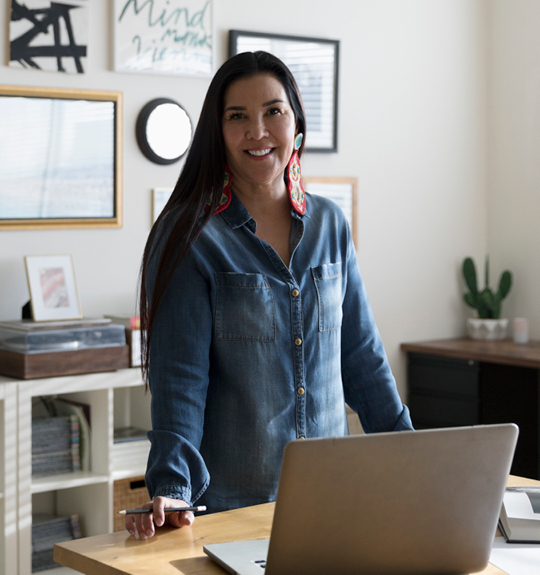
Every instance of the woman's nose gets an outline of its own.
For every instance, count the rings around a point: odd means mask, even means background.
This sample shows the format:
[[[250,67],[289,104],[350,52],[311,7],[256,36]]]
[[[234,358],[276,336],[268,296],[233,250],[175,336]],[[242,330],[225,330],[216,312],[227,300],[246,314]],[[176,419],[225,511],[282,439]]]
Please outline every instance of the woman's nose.
[[[268,135],[268,131],[265,123],[263,118],[255,118],[251,120],[246,133],[246,136],[248,139],[259,140]]]

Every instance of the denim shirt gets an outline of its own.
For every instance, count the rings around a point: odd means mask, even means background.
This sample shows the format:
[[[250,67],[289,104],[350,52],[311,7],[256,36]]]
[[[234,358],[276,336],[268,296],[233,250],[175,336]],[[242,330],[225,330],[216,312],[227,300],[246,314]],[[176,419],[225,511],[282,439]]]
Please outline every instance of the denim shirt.
[[[149,381],[152,397],[151,447],[146,476],[150,497],[164,496],[207,505],[210,512],[273,501],[276,496],[283,450],[288,441],[307,437],[340,436],[347,434],[345,402],[359,415],[365,433],[412,429],[409,413],[401,401],[371,311],[358,267],[350,231],[341,209],[325,198],[307,194],[307,209],[303,217],[294,212],[290,239],[291,265],[287,267],[273,248],[255,235],[256,223],[234,193],[230,206],[220,214],[212,216],[198,240],[176,270],[158,312],[151,339]],[[150,298],[160,250],[150,263],[148,286]]]

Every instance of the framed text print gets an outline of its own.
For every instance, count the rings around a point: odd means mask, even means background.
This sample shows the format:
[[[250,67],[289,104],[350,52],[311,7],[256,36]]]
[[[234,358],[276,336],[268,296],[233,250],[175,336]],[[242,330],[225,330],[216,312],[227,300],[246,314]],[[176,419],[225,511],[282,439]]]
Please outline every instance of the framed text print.
[[[320,39],[231,30],[229,34],[229,56],[244,52],[262,50],[274,54],[288,66],[295,78],[301,93],[306,113],[307,133],[305,137],[305,150],[313,152],[337,152],[337,116],[339,53],[339,41],[335,40]]]
[[[45,255],[43,256],[25,256],[25,261],[31,302],[32,314],[34,321],[44,321],[77,319],[82,316],[76,285],[71,255]]]
[[[335,202],[343,211],[350,227],[353,240],[356,248],[358,247],[357,240],[357,179],[352,177],[303,177],[304,186],[307,192],[323,196]]]
[[[114,0],[115,58],[115,70],[125,72],[156,73],[206,77],[213,73],[213,41],[212,0]]]
[[[122,167],[122,94],[118,92],[10,86],[0,86],[0,230],[13,229],[106,228],[122,226]]]

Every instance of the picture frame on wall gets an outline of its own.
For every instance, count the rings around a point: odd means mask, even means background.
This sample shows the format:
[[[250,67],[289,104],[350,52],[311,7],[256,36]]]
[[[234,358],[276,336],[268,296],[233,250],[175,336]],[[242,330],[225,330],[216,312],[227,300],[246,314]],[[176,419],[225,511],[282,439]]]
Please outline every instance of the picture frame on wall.
[[[337,152],[338,101],[339,41],[335,40],[264,33],[235,30],[229,30],[229,57],[244,52],[261,50],[272,53],[284,62],[291,71],[298,85],[303,101],[306,114],[307,133],[305,135],[305,150],[312,152]]]
[[[34,322],[77,319],[83,318],[76,283],[72,259],[70,255],[40,255],[38,256],[25,256],[25,264],[30,296],[32,315]]]
[[[115,91],[0,85],[0,206],[0,230],[56,229],[79,228],[118,228],[122,226],[122,93]]]
[[[116,72],[151,73],[200,77],[209,77],[214,73],[213,0],[154,0],[136,3],[132,0],[114,0],[114,68]]]
[[[21,69],[78,74],[85,73],[88,39],[88,10],[89,0],[50,1],[46,0],[11,0],[10,40],[10,66]]]
[[[335,202],[342,210],[348,222],[356,249],[358,249],[357,200],[357,178],[353,177],[303,177],[303,182],[305,190],[309,193],[323,196]]]

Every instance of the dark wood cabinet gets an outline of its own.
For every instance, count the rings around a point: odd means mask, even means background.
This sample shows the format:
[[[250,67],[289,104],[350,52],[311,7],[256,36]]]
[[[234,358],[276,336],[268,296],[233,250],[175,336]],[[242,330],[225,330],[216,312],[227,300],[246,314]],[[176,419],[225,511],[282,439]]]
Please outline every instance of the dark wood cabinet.
[[[527,345],[517,345],[507,340],[499,342],[483,342],[467,339],[456,339],[402,344],[402,348],[408,355],[408,404],[414,426],[419,429],[513,422],[519,426],[520,432],[512,469],[513,474],[540,480],[540,342],[531,342]]]

